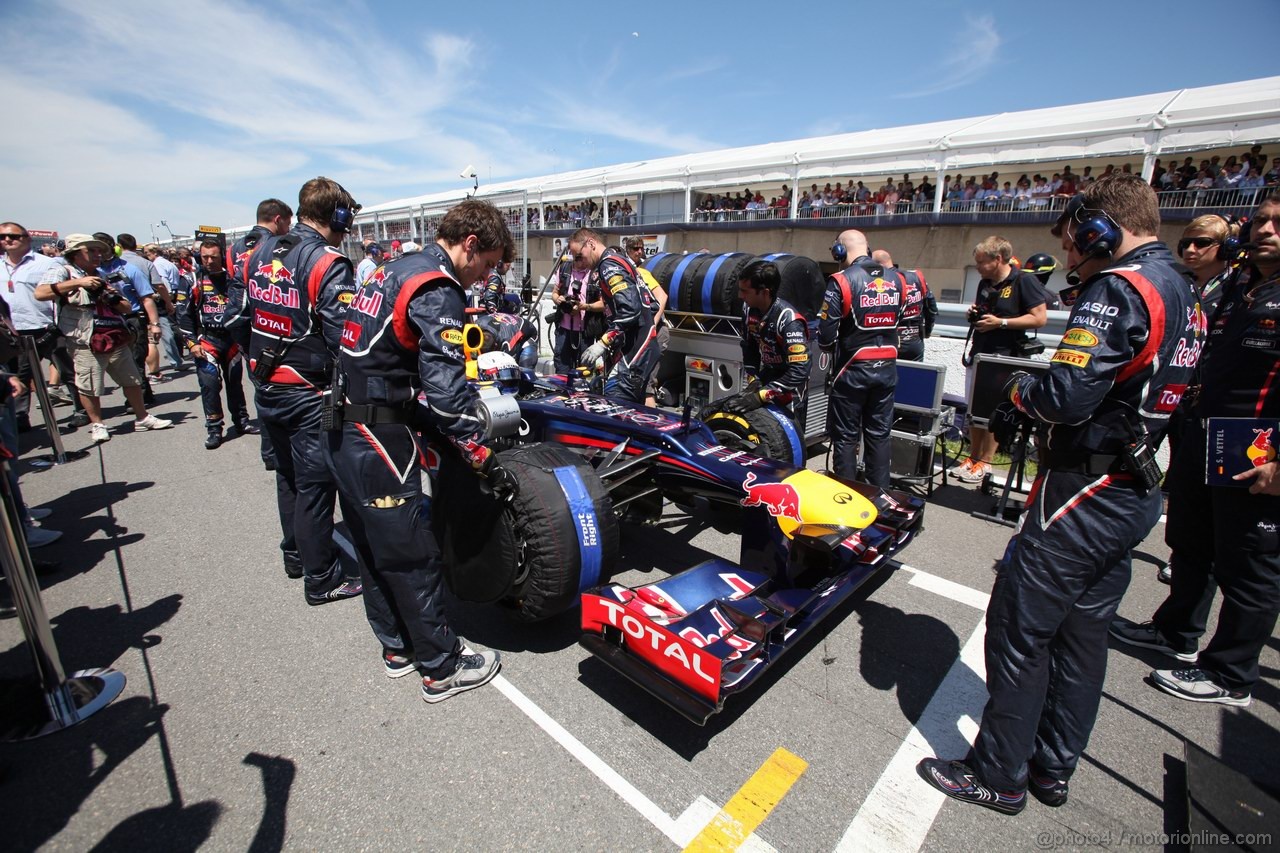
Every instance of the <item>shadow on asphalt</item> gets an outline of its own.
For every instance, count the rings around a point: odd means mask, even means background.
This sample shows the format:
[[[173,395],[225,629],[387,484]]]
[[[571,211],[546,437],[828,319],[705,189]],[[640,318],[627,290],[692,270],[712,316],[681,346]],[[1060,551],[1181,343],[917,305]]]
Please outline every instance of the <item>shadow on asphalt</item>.
[[[50,618],[55,643],[66,672],[87,668],[112,666],[127,650],[150,648],[163,640],[154,631],[173,617],[181,607],[182,595],[176,593],[126,613],[118,603],[95,608],[86,606],[74,607]],[[30,651],[25,641],[0,654],[0,675],[10,677],[31,677],[33,673]]]
[[[248,853],[275,853],[283,848],[287,821],[287,808],[293,782],[296,776],[296,765],[292,760],[279,756],[268,756],[253,751],[244,758],[243,763],[260,768],[263,778],[264,810],[255,836],[248,849]]]
[[[46,589],[74,576],[105,565],[106,558],[119,549],[144,539],[145,533],[131,533],[116,522],[114,512],[102,512],[135,492],[149,488],[155,484],[151,481],[125,482],[114,481],[93,484],[76,489],[44,505],[54,512],[44,525],[65,534],[60,540],[33,553],[35,559],[57,563],[56,569],[42,572],[39,577],[40,587]]]
[[[919,720],[932,697],[960,654],[960,640],[952,629],[940,619],[921,613],[909,613],[873,600],[866,600],[858,606],[862,643],[859,664],[860,674],[867,684],[881,691],[896,690],[897,700],[905,718],[914,726]]]
[[[6,821],[6,848],[32,851],[55,837],[101,784],[107,783],[113,771],[160,732],[167,705],[155,705],[147,697],[137,696],[116,701],[82,724],[44,738],[0,747],[0,766],[5,774],[0,793],[10,814],[23,816],[21,820]],[[200,803],[189,810],[168,806],[134,815],[110,832],[97,849],[148,849],[163,837],[165,849],[190,850],[207,840],[221,807],[215,803]],[[151,833],[162,831],[166,834],[140,835],[139,829]]]
[[[932,496],[927,499],[928,504],[942,507],[964,513],[980,512],[989,513],[993,512],[999,495],[986,495],[979,489],[969,484],[961,485],[951,484],[947,486],[935,488]]]
[[[775,687],[797,662],[808,657],[849,614],[866,606],[868,600],[894,573],[884,569],[871,578],[847,601],[838,606],[825,620],[760,677],[751,687],[726,699],[723,710],[709,719],[704,727],[691,722],[595,657],[588,657],[579,664],[579,682],[685,760],[690,760],[707,748],[717,735],[730,727],[767,692]],[[912,697],[923,691],[931,693],[938,685],[934,683],[911,688]],[[829,665],[837,659],[824,657],[823,662]],[[921,654],[929,654],[928,649],[922,649]]]

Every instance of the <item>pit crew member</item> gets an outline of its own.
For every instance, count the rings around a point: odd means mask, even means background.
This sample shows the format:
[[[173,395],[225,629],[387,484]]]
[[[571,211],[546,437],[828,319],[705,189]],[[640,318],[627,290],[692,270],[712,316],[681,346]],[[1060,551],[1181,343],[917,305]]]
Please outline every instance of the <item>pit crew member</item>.
[[[320,423],[322,392],[330,385],[345,313],[355,291],[351,262],[336,249],[351,226],[359,206],[346,190],[329,178],[317,177],[304,184],[299,193],[298,221],[286,235],[262,236],[248,261],[247,310],[251,313],[250,368],[257,380],[255,401],[260,420],[271,442],[276,462],[277,501],[283,535],[281,547],[288,576],[304,578],[306,603],[317,605],[361,594],[361,581],[345,579],[332,536],[336,486],[323,460]]]
[[[501,262],[489,273],[480,297],[480,305],[489,315],[504,310],[504,301],[506,293],[505,275],[510,268],[510,264],[506,262]]]
[[[236,240],[228,250],[226,268],[231,278],[231,288],[229,298],[232,306],[240,306],[240,313],[228,323],[233,338],[244,354],[249,351],[250,331],[249,318],[245,309],[245,290],[249,276],[248,262],[254,248],[265,236],[282,236],[292,228],[293,212],[291,207],[279,199],[269,198],[259,203],[256,210],[256,224],[247,232]],[[265,469],[269,471],[276,470],[277,465],[269,436],[265,431],[261,433],[259,450]],[[256,385],[256,378],[250,372],[250,382]],[[175,302],[179,300],[175,291]]]
[[[391,678],[422,671],[422,698],[430,704],[489,682],[500,668],[497,652],[473,652],[449,627],[443,610],[440,552],[424,510],[418,461],[423,454],[415,429],[456,449],[499,495],[511,491],[514,483],[484,439],[477,392],[467,381],[462,347],[467,290],[499,262],[511,260],[515,245],[501,213],[489,203],[472,199],[453,207],[440,222],[436,243],[380,267],[360,289],[346,318],[340,360],[346,384],[342,426],[327,433],[326,458],[345,498],[344,515],[350,523],[365,582],[366,615],[383,648],[384,669]]]
[[[898,331],[898,359],[924,361],[925,339],[931,336],[938,312],[936,300],[920,270],[899,269],[894,265],[892,257],[887,250],[880,249],[872,252],[872,259],[886,268],[902,275],[907,283],[906,304]]]
[[[1259,678],[1259,654],[1272,635],[1280,607],[1280,464],[1275,451],[1280,439],[1264,422],[1253,428],[1254,441],[1227,472],[1241,487],[1206,485],[1206,418],[1241,418],[1274,422],[1280,415],[1280,192],[1272,191],[1256,209],[1249,223],[1249,256],[1216,290],[1220,304],[1209,315],[1210,331],[1198,372],[1201,386],[1192,404],[1171,470],[1166,541],[1178,556],[1169,596],[1144,626],[1118,620],[1109,631],[1124,643],[1159,650],[1191,665],[1151,673],[1154,685],[1181,699],[1247,707]],[[1216,630],[1206,649],[1195,654],[1199,638],[1205,633],[1214,580],[1224,595]]]
[[[824,367],[829,368],[829,433],[832,437],[835,474],[850,480],[857,478],[857,448],[862,441],[866,482],[882,488],[890,486],[890,439],[896,383],[897,331],[905,307],[906,289],[904,279],[869,258],[867,239],[859,230],[842,231],[831,251],[843,268],[829,278],[819,321],[819,339]]]
[[[638,283],[634,266],[619,250],[607,247],[603,237],[593,230],[584,228],[574,232],[569,241],[569,249],[575,258],[581,257],[599,273],[607,327],[600,339],[588,347],[579,358],[579,363],[606,373],[604,396],[643,405],[648,381],[656,366],[659,355],[653,318],[656,306],[649,288]]]
[[[242,381],[244,356],[239,345],[233,338],[229,327],[240,307],[232,303],[231,278],[224,268],[222,250],[218,242],[207,239],[200,248],[201,271],[177,319],[188,349],[195,363],[207,428],[206,449],[217,449],[223,442],[224,410],[220,399],[225,381],[226,400],[236,430],[240,435],[258,434],[259,430],[250,424]]]
[[[1118,173],[1101,178],[1071,200],[1053,230],[1084,282],[1060,346],[1044,376],[1016,373],[1005,389],[1018,413],[1035,420],[1040,466],[1021,525],[1000,560],[986,617],[986,666],[989,697],[972,751],[962,762],[927,758],[917,766],[922,779],[951,797],[1014,815],[1024,807],[1028,791],[1050,807],[1066,803],[1069,781],[1093,728],[1101,695],[1107,655],[1107,628],[1130,580],[1130,552],[1153,527],[1161,511],[1159,476],[1152,454],[1187,383],[1203,342],[1204,325],[1189,278],[1157,237],[1160,219],[1155,191],[1138,176]]]
[[[624,251],[635,267],[639,281],[648,287],[655,302],[654,322],[657,333],[658,354],[646,394],[645,406],[657,406],[657,394],[659,390],[658,375],[663,357],[669,345],[670,335],[670,324],[665,317],[668,300],[668,295],[656,278],[648,270],[643,268],[645,257],[644,241],[638,237],[628,237],[623,241]]]
[[[777,405],[790,413],[802,424],[804,404],[811,364],[806,320],[789,303],[776,297],[782,280],[777,266],[771,261],[756,260],[747,264],[739,274],[738,291],[744,305],[744,337],[741,343],[744,369],[748,377],[746,390],[724,401],[721,408],[730,413],[743,413],[757,409],[766,403]]]

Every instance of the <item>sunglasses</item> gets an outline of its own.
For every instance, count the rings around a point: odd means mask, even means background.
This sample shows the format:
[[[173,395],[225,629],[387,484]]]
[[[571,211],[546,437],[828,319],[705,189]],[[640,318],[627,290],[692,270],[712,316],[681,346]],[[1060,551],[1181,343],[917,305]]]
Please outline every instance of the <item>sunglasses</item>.
[[[15,233],[0,233],[0,240],[9,239],[21,241],[22,240],[28,239],[26,235]]]
[[[1203,250],[1219,243],[1216,239],[1208,237],[1190,237],[1179,240],[1177,244],[1178,255],[1181,256],[1189,246],[1194,246],[1199,249]]]

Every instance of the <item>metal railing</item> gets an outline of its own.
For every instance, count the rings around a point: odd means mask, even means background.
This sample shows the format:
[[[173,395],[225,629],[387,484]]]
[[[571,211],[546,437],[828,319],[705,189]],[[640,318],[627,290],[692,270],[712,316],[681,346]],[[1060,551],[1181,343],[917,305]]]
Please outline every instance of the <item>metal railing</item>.
[[[687,214],[682,211],[643,215],[635,211],[627,217],[610,217],[609,227],[652,226],[683,223],[732,225],[745,223],[839,221],[843,224],[877,226],[931,224],[1017,223],[1036,224],[1052,220],[1065,208],[1069,195],[1029,195],[1023,190],[1009,196],[1002,191],[969,198],[944,198],[936,215],[933,201],[847,201],[815,207],[801,202],[793,219],[790,205],[751,210],[696,207]],[[1160,210],[1167,220],[1188,220],[1203,213],[1248,214],[1276,185],[1241,188],[1192,188],[1157,192]],[[415,211],[382,216],[376,224],[377,236],[404,240],[410,235],[425,242],[434,240],[436,227],[443,215]],[[528,216],[528,231],[551,235],[568,233],[582,226],[605,227],[604,214],[543,220],[537,213],[530,217],[516,208],[504,212],[509,226],[515,232],[523,227],[523,218]],[[373,233],[374,223],[364,222],[365,234]]]

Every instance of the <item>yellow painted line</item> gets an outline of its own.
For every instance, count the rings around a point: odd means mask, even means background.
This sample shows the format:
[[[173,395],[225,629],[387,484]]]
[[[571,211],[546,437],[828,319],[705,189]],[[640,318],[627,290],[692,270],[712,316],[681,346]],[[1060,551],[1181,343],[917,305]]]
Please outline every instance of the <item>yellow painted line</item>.
[[[723,808],[685,849],[686,853],[690,851],[721,851],[738,849],[762,822],[809,766],[806,761],[780,747],[770,757],[735,794]]]

